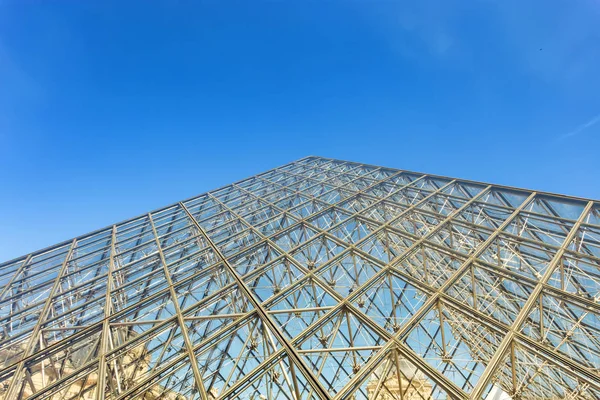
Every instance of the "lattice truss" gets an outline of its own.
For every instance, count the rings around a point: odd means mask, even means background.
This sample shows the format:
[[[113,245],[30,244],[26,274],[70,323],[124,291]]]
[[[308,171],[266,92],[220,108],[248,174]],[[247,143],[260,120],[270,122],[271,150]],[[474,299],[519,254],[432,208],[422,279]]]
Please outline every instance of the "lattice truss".
[[[0,399],[11,399],[381,399],[600,399],[600,205],[593,201],[315,157],[309,157],[225,187],[0,265]]]

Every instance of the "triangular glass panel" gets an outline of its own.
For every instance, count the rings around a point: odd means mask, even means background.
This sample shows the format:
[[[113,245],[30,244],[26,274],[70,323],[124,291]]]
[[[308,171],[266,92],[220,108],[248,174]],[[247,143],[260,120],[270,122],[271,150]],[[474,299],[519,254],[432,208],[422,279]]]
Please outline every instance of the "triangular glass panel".
[[[163,293],[149,297],[135,305],[124,309],[119,309],[115,306],[119,304],[119,299],[113,297],[113,307],[120,312],[114,313],[110,318],[111,324],[132,326],[135,331],[140,333],[149,329],[157,325],[166,320],[174,318],[176,314],[176,309],[169,292],[163,292]]]
[[[492,232],[480,227],[465,224],[458,222],[448,222],[444,224],[433,234],[428,239],[428,240],[452,250],[468,255],[473,253],[478,250],[483,243],[491,236]]]
[[[387,273],[356,293],[352,295],[352,303],[364,313],[379,325],[391,333],[397,332],[423,305],[428,298],[429,294],[418,288],[413,284],[397,275],[392,273]]]
[[[451,253],[447,253],[427,245],[421,245],[409,253],[398,262],[394,264],[394,268],[400,272],[420,281],[432,287],[439,288],[456,272],[465,260]]]
[[[107,371],[106,383],[113,395],[125,392],[161,370],[186,352],[183,334],[181,328],[173,321],[172,323],[162,325],[140,334],[130,325],[111,325],[111,336],[109,340],[109,352],[106,357]]]
[[[257,234],[253,229],[247,229],[242,232],[237,234],[234,234],[215,244],[219,247],[219,249],[225,257],[230,257],[258,243],[263,239],[261,235]],[[237,227],[233,229],[236,231],[239,229]],[[232,230],[229,234],[232,234]]]
[[[505,274],[494,269],[476,264],[472,264],[447,291],[448,294],[466,305],[492,317],[507,326],[511,326],[533,291],[533,286],[513,276]]]
[[[479,201],[475,201],[464,208],[455,216],[456,220],[467,222],[471,224],[491,229],[498,229],[513,212],[513,210]]]
[[[273,218],[269,220],[265,221],[259,226],[256,227],[256,230],[262,235],[266,237],[270,237],[297,223],[299,221],[289,213],[282,213],[277,215]]]
[[[294,226],[283,232],[276,235],[273,239],[274,243],[285,251],[290,251],[290,250],[307,241],[316,235],[317,231],[305,224],[300,224]]]
[[[228,399],[273,399],[296,400],[316,400],[320,399],[316,391],[301,372],[291,361],[285,352],[281,352],[278,356],[264,363],[261,367],[248,382],[240,382],[239,386],[230,388],[227,393],[220,393],[214,389],[209,395],[216,397],[221,396]]]
[[[422,203],[418,205],[418,208],[441,216],[446,217],[455,212],[463,206],[466,202],[465,200],[439,194],[435,194]]]
[[[454,182],[442,190],[442,193],[456,197],[460,197],[468,200],[473,198],[483,191],[486,187],[483,185],[479,185],[470,183],[462,182]]]
[[[372,233],[381,226],[377,224],[357,217],[352,217],[335,228],[330,232],[344,242],[351,244],[356,244]]]
[[[367,208],[375,203],[378,200],[376,199],[365,195],[359,194],[344,201],[337,206],[346,210],[351,214],[359,212]]]
[[[513,399],[517,400],[536,399],[575,399],[588,400],[600,398],[600,389],[597,383],[593,386],[566,368],[560,366],[548,359],[532,351],[517,341],[511,346],[498,368],[488,383],[482,399],[493,399],[492,394],[501,399]]]
[[[546,271],[557,250],[557,249],[538,242],[521,240],[508,236],[500,234],[478,255],[478,259],[491,265],[496,266],[501,269],[505,269],[531,279],[539,280]]]
[[[69,250],[70,244],[34,257],[17,273],[9,287],[3,288],[3,292],[2,301],[12,300],[23,301],[22,307],[24,308],[29,305],[44,301],[50,293],[56,279],[61,270]],[[21,293],[27,296],[27,299],[21,300]]]
[[[332,226],[337,225],[341,222],[347,219],[351,215],[347,212],[343,211],[336,208],[331,208],[310,218],[308,221],[311,225],[317,228],[322,230],[331,228]]]
[[[45,365],[32,370],[25,370],[22,383],[17,390],[19,399],[33,398],[56,399],[74,400],[79,399],[93,399],[97,392],[98,372],[97,364],[75,371],[71,373],[68,365],[63,371],[56,371],[56,365],[48,361]]]
[[[392,183],[387,182],[383,182],[375,185],[365,190],[365,193],[371,196],[381,199],[388,197],[391,194],[398,190],[398,186]]]
[[[110,395],[105,398],[110,399],[116,398],[129,400],[138,399],[152,399],[177,400],[181,399],[192,400],[198,400],[201,398],[198,392],[191,365],[192,361],[186,355],[182,355],[177,362],[172,363],[159,371],[153,376],[135,382],[131,382],[131,386],[124,388],[118,386],[119,381],[110,381],[106,384],[111,388],[116,388]]]
[[[302,246],[291,252],[290,255],[308,269],[313,270],[318,268],[345,250],[344,246],[324,235],[321,235]]]
[[[482,202],[482,203],[515,209],[522,205],[527,198],[531,193],[522,191],[511,190],[507,189],[493,188],[477,200]]]
[[[213,296],[184,311],[184,317],[187,333],[193,346],[195,346],[206,340],[225,326],[246,316],[246,314],[254,309],[249,298],[235,285],[221,291],[218,296]]]
[[[139,303],[156,294],[167,289],[168,283],[161,260],[157,254],[140,260],[127,266],[117,269],[112,272],[113,277],[112,281],[113,287],[111,295],[112,305],[115,311],[124,309]]]
[[[306,213],[312,214],[312,212],[316,212],[321,209],[327,206],[326,204],[322,203],[310,198],[294,192],[290,195],[274,203],[278,208],[286,210],[290,213],[300,217],[304,217]],[[305,212],[300,211],[303,207],[305,204],[307,208]],[[312,207],[310,203],[314,203]],[[315,211],[312,211],[314,207]]]
[[[304,272],[299,269],[292,260],[287,257],[276,260],[263,268],[250,275],[244,279],[246,284],[262,302],[273,296],[277,295],[304,276]]]
[[[543,195],[538,195],[525,206],[524,210],[533,212],[538,214],[545,215],[573,220],[577,220],[581,215],[586,205],[586,202]]]
[[[354,193],[341,189],[334,189],[323,194],[317,197],[321,201],[327,203],[331,205],[334,205],[339,203],[345,199],[349,198]]]
[[[422,237],[430,233],[442,221],[441,217],[417,211],[406,211],[406,212],[391,222],[391,226],[414,236]]]
[[[299,348],[298,352],[303,356],[310,368],[315,370],[321,383],[330,393],[335,394],[346,385],[353,376],[359,373],[364,364],[380,350],[386,342],[375,330],[361,321],[359,317],[344,309],[340,309],[321,323],[314,325],[300,337],[295,340],[295,345]]]
[[[255,227],[258,226],[280,214],[281,214],[281,210],[270,205],[260,209],[243,215],[244,220],[249,224]]]
[[[600,353],[600,342],[598,334],[600,327],[600,312],[594,308],[582,304],[578,304],[574,301],[567,301],[548,292],[543,292],[537,303],[537,307],[533,309],[523,325],[522,330],[526,335],[531,337],[546,346],[558,351],[578,364],[594,370],[600,369],[600,357],[594,356]]]
[[[422,179],[415,182],[412,186],[417,188],[422,189],[433,192],[438,190],[449,184],[451,180],[446,178],[426,176],[426,177]]]
[[[468,392],[472,390],[497,349],[502,339],[502,334],[486,326],[481,322],[450,306],[438,302],[409,333],[405,336],[404,341],[414,352],[461,389]]]
[[[178,284],[174,289],[181,309],[185,309],[203,300],[235,283],[235,279],[227,267],[223,264],[218,264],[216,267],[201,271],[188,279]]]
[[[173,284],[180,282],[201,271],[210,269],[220,260],[216,252],[211,248],[206,248],[197,252],[191,253],[181,253],[179,259],[174,262],[170,262],[167,259],[167,266]]]
[[[572,241],[568,244],[567,249],[570,251],[600,259],[600,227],[589,226],[585,225],[580,227]]]
[[[600,263],[597,259],[566,253],[561,259],[558,266],[553,272],[548,282],[549,285],[584,299],[597,302],[600,298]]]
[[[382,356],[380,361],[369,370],[362,373],[365,378],[355,384],[346,388],[343,398],[355,400],[439,400],[459,399],[450,394],[424,369],[416,365],[393,349]]]
[[[524,212],[521,212],[514,218],[510,222],[503,230],[512,235],[542,242],[551,246],[559,247],[565,242],[566,238],[573,226],[573,222],[562,220],[555,220],[550,218]]]
[[[382,201],[375,204],[364,211],[363,215],[373,220],[378,221],[382,223],[389,222],[396,218],[401,214],[406,211],[406,207],[392,202]]]
[[[93,361],[98,357],[100,338],[100,331],[96,330],[85,335],[81,335],[66,342],[47,348],[47,344],[40,336],[40,340],[35,340],[34,356],[27,359],[16,384],[18,385],[16,392],[19,399],[39,395],[43,392],[62,395],[66,398],[77,398],[78,393],[84,392],[95,393],[98,375],[96,369],[98,363]]]
[[[357,290],[363,284],[377,273],[382,267],[376,263],[367,259],[356,252],[351,251],[343,257],[332,262],[318,272],[318,276],[330,287],[336,290],[341,295],[345,297],[349,296],[352,292]]]
[[[591,209],[588,214],[584,219],[583,222],[586,224],[595,225],[600,227],[600,204],[596,203]]]
[[[362,250],[385,263],[386,263],[404,254],[413,243],[413,240],[399,234],[389,229],[384,229],[378,231],[361,242],[358,247]]]
[[[263,242],[258,245],[242,252],[236,256],[233,257],[228,260],[229,264],[234,268],[239,275],[244,276],[260,268],[266,264],[277,258],[280,254],[272,245],[267,242]]]
[[[228,330],[227,334],[208,342],[195,351],[195,358],[203,378],[203,384],[207,391],[213,391],[217,393],[224,393],[238,381],[251,374],[272,356],[273,356],[281,349],[281,345],[266,324],[258,316],[253,316],[241,322],[234,327]]]
[[[270,316],[281,328],[283,333],[291,338],[295,337],[329,311],[337,305],[337,301],[313,279],[307,278],[265,303],[264,305],[269,311]]]

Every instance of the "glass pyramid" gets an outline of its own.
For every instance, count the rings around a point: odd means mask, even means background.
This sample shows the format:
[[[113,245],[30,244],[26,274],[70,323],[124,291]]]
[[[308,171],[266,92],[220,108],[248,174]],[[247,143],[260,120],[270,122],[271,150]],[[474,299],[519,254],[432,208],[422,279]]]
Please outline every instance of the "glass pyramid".
[[[142,399],[149,400],[228,399],[405,399],[600,399],[600,205],[594,201],[317,157],[309,157],[196,197],[1,264],[0,273],[0,399]]]

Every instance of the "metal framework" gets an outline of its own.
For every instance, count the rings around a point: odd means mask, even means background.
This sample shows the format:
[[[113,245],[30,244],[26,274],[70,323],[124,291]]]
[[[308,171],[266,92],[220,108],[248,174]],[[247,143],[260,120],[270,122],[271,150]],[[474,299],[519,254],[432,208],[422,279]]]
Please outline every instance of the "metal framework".
[[[589,200],[318,157],[309,157],[196,197],[19,258],[0,265],[0,399],[293,399],[600,399],[600,203]]]

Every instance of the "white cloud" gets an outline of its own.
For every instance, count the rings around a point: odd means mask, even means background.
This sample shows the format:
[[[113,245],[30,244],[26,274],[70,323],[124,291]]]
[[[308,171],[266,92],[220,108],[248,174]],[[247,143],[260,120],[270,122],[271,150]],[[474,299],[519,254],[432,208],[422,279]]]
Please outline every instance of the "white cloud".
[[[560,137],[561,139],[565,139],[579,134],[583,131],[595,125],[599,122],[600,122],[600,114],[599,114],[594,117],[585,123],[581,125],[574,130],[565,134]]]

